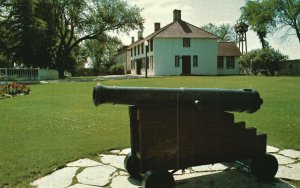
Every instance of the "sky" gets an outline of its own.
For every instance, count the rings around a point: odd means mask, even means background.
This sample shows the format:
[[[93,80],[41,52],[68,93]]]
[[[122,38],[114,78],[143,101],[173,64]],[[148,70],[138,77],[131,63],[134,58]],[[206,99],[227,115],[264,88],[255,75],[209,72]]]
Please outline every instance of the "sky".
[[[225,23],[228,23],[232,25],[235,25],[240,16],[240,8],[245,5],[245,0],[127,0],[129,4],[138,6],[143,9],[141,13],[142,16],[145,20],[143,33],[144,37],[154,32],[154,22],[160,22],[162,27],[172,22],[173,20],[173,10],[176,9],[181,10],[181,14],[182,20],[199,27],[211,23],[218,25]],[[280,30],[273,34],[269,34],[266,40],[269,42],[272,47],[279,50],[284,54],[289,56],[290,59],[300,59],[300,44],[296,35],[290,35],[288,39],[284,40],[281,38],[282,34],[286,32],[286,30]],[[261,44],[255,32],[249,30],[247,34],[248,51],[254,49],[261,48]],[[128,35],[120,35],[121,39],[124,45],[129,45],[131,42],[131,37],[134,36],[137,40],[137,30],[132,32]],[[295,34],[295,32],[291,33]]]

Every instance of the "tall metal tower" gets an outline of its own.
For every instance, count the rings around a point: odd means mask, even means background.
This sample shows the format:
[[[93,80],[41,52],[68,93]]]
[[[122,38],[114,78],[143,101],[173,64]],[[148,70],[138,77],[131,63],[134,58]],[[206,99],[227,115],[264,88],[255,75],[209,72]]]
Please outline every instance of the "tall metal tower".
[[[246,33],[248,30],[249,25],[248,25],[244,22],[243,21],[239,21],[234,27],[235,28],[236,36],[236,44],[238,44],[238,46],[242,54],[248,53],[247,52],[247,38]]]

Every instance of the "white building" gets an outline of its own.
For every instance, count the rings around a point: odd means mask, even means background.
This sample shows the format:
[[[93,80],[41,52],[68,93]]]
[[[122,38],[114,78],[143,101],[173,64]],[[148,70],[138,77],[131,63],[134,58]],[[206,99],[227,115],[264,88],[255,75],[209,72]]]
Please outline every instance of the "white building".
[[[219,42],[218,45],[218,50],[217,69],[217,74],[220,75],[231,75],[240,74],[240,64],[238,63],[238,59],[241,55],[241,53],[235,43],[231,42]]]
[[[161,28],[159,23],[154,23],[154,33],[144,38],[143,37],[141,32],[138,33],[138,41],[134,42],[133,38],[132,43],[129,47],[131,58],[131,74],[145,74],[145,61],[147,55],[147,75],[207,75],[230,74],[239,74],[239,66],[236,58],[231,56],[240,55],[240,53],[230,54],[230,50],[220,50],[227,46],[233,47],[232,44],[238,49],[234,43],[230,44],[217,43],[218,37],[197,27],[182,20],[181,19],[181,10],[173,10],[173,22]],[[223,65],[221,68],[221,57],[223,57]],[[218,58],[220,62],[218,64]]]
[[[118,52],[115,56],[116,64],[119,65],[123,65],[124,67],[124,72],[126,75],[129,71],[130,73],[131,68],[131,64],[130,49],[129,50],[128,46],[123,46],[122,48],[118,50]]]

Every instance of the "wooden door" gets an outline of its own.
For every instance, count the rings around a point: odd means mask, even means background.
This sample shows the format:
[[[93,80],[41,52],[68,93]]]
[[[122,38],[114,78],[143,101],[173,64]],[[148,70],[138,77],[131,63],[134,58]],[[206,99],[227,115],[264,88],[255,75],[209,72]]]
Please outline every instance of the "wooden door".
[[[190,75],[191,73],[191,57],[189,56],[182,56],[182,74],[185,75]]]

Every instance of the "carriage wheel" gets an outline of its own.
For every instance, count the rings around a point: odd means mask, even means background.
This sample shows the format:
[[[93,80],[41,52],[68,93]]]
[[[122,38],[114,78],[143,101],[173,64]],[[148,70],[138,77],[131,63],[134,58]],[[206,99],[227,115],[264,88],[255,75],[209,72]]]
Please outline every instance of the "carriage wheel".
[[[139,159],[131,154],[131,152],[129,152],[126,157],[124,161],[124,166],[127,171],[131,177],[135,178],[136,179],[141,179],[140,170],[140,163]]]
[[[277,172],[278,168],[278,162],[276,158],[272,155],[268,154],[265,154],[255,159],[253,159],[251,166],[251,170],[253,175],[259,179],[265,181],[272,180],[275,176]]]
[[[143,187],[144,188],[174,188],[175,182],[173,175],[166,170],[149,170],[145,175],[142,183]]]

